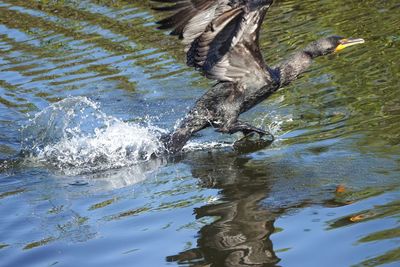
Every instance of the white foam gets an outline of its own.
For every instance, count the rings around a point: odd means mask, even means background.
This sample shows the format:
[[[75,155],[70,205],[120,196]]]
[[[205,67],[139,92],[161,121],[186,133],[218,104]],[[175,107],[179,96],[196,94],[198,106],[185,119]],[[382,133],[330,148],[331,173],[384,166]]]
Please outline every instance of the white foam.
[[[46,164],[50,164],[66,174],[76,174],[129,166],[147,160],[154,154],[160,153],[163,147],[159,139],[163,130],[149,124],[145,126],[133,123],[124,122],[114,117],[104,114],[96,103],[84,97],[71,97],[54,104],[35,115],[28,126],[23,128],[23,149],[28,152],[32,160]]]

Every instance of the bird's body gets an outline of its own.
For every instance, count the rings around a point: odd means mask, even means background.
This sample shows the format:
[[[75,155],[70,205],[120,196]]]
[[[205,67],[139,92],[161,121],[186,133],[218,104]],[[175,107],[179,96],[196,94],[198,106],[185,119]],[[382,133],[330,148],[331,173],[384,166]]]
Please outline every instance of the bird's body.
[[[173,133],[165,137],[166,149],[173,154],[180,151],[192,134],[207,127],[212,126],[218,131],[231,134],[239,131],[245,134],[253,132],[263,135],[268,133],[249,124],[238,120],[239,115],[264,100],[281,87],[287,85],[305,71],[311,63],[313,58],[333,52],[341,44],[345,46],[342,38],[334,36],[322,39],[310,44],[304,49],[295,53],[277,65],[270,67],[265,63],[259,47],[259,33],[265,15],[273,0],[152,0],[166,4],[160,7],[155,7],[156,10],[174,12],[171,16],[159,21],[161,29],[173,28],[171,35],[178,35],[186,46],[187,64],[196,68],[207,78],[217,80],[217,84],[202,96]],[[355,39],[355,43],[359,43],[363,39]]]

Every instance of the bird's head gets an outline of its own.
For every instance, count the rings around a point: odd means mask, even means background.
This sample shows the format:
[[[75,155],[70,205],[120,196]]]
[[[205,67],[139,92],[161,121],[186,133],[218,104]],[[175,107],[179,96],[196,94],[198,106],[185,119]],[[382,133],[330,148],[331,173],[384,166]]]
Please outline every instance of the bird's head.
[[[330,37],[323,38],[309,44],[304,50],[307,53],[312,57],[316,57],[330,54],[341,51],[342,50],[350,46],[356,45],[357,44],[361,44],[365,42],[364,39],[360,38],[345,38],[338,36],[328,36]]]

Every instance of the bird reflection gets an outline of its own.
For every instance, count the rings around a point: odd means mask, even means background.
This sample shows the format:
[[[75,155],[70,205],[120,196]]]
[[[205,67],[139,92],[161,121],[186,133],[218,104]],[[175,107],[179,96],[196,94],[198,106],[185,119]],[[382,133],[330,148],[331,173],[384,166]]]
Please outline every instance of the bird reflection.
[[[274,266],[279,260],[273,250],[273,245],[269,237],[274,231],[274,214],[260,205],[261,201],[267,197],[269,185],[269,181],[265,172],[248,165],[250,158],[224,153],[210,154],[195,154],[187,161],[192,168],[192,175],[199,179],[203,187],[221,189],[220,194],[221,198],[219,202],[205,205],[194,210],[197,219],[205,217],[215,217],[214,222],[204,226],[198,233],[197,248],[184,251],[178,254],[167,257],[167,261],[172,261],[191,266]]]

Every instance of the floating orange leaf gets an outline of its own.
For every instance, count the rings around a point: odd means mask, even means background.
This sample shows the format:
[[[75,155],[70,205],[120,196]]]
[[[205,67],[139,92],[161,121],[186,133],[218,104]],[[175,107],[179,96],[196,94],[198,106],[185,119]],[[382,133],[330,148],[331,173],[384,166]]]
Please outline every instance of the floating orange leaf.
[[[357,215],[350,217],[350,221],[355,222],[360,221],[368,217],[364,214],[360,214],[358,215]]]
[[[341,184],[342,185],[338,185],[336,188],[336,193],[342,193],[346,192],[346,187],[345,186]]]

